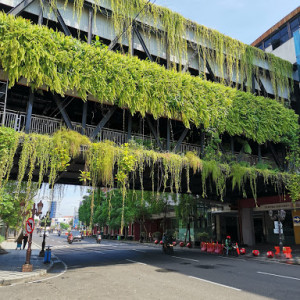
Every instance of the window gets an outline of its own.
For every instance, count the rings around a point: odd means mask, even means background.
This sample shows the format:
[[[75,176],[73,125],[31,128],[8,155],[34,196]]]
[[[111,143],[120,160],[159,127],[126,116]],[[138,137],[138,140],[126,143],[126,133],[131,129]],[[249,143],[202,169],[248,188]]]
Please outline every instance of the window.
[[[290,22],[291,31],[292,35],[294,31],[295,32],[298,28],[299,30],[300,17],[299,15],[299,17]]]
[[[262,50],[264,50],[263,47],[263,43],[261,43],[256,47]]]
[[[265,41],[264,45],[265,43],[264,47],[265,49],[271,45],[271,38],[269,38]]]

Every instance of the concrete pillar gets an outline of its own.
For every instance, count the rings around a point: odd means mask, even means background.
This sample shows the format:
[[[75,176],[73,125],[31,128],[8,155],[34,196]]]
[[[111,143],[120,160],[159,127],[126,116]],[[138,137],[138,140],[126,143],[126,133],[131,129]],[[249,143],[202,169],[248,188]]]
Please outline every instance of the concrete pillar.
[[[242,208],[241,211],[242,230],[243,238],[243,242],[249,246],[254,246],[255,244],[255,238],[254,227],[253,214],[252,216],[253,209],[251,208]]]
[[[215,215],[216,223],[216,235],[217,241],[221,241],[221,228],[220,215],[218,214]]]

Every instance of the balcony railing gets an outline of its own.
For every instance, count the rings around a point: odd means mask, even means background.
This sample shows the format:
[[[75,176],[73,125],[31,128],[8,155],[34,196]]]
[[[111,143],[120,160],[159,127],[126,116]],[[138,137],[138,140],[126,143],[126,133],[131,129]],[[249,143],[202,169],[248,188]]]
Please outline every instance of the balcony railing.
[[[65,126],[63,120],[37,115],[31,115],[30,133],[48,134],[52,134]],[[5,116],[5,120],[4,125],[17,131],[23,131],[25,128],[26,118],[26,114],[22,112],[7,110]],[[107,128],[103,128],[97,136],[95,140],[100,141],[110,140],[119,145],[123,144],[127,142],[127,132]],[[198,145],[185,143],[181,143],[178,153],[185,153],[189,151],[196,152],[200,157],[201,147]],[[135,141],[155,145],[155,140],[152,136],[133,133],[131,138]],[[242,157],[239,153],[235,153],[237,160],[241,158],[243,161],[247,161],[251,165],[258,164],[258,157],[254,155],[243,154]],[[96,126],[87,125],[85,131],[86,136],[91,136],[92,133]],[[82,127],[80,123],[72,122],[73,129],[81,134],[82,131]],[[274,165],[274,161],[264,156],[261,161]],[[3,111],[0,109],[0,125],[3,117]],[[165,146],[166,140],[161,138],[161,143]]]
[[[44,116],[32,115],[31,120],[30,129],[30,133],[48,134],[52,134],[64,126],[63,120],[48,117]],[[17,131],[21,131],[25,129],[26,118],[26,114],[23,112],[19,112],[10,110],[6,110],[5,119],[4,125]],[[107,140],[112,141],[119,145],[123,144],[127,142],[127,132],[119,130],[114,130],[107,128],[103,128],[96,138],[97,141],[102,141]],[[192,151],[197,153],[199,156],[200,152],[200,146],[186,143],[182,143],[180,147],[179,152],[184,153],[188,151]],[[156,140],[151,136],[135,133],[132,134],[132,139],[138,141],[150,141],[150,143],[154,145]],[[86,125],[85,134],[90,137],[96,126]],[[82,132],[82,127],[80,123],[72,122],[73,128],[76,131],[80,133]],[[0,124],[2,121],[3,115],[3,111],[0,111]],[[162,142],[164,145],[164,141],[162,138]]]

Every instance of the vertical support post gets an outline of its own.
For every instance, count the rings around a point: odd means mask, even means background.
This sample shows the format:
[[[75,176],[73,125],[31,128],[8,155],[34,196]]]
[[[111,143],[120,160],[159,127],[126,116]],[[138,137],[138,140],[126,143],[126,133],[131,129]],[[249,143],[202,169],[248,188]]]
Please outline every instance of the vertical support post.
[[[258,162],[261,163],[262,161],[261,149],[261,145],[259,143],[258,146]]]
[[[85,135],[86,133],[86,126],[87,112],[88,104],[88,100],[83,103],[82,121],[82,128],[81,133]],[[89,11],[88,22],[88,32],[87,43],[90,44],[91,44],[92,38],[92,27],[93,15],[93,11],[90,7]]]
[[[129,52],[130,50],[129,54],[130,56],[134,56],[134,35],[135,33],[134,26],[132,26],[131,31],[131,44],[129,48]]]
[[[25,127],[25,133],[29,134],[28,133],[30,132],[31,122],[32,111],[34,98],[34,91],[33,93],[30,87],[29,100],[27,104],[26,122]]]
[[[231,154],[234,155],[234,150],[235,152],[234,145],[234,137],[231,136],[230,139],[231,150]]]
[[[127,141],[131,140],[132,128],[132,116],[129,110],[128,113],[128,130],[127,137]]]
[[[86,126],[87,112],[88,100],[84,102],[83,105],[82,120],[82,128],[81,132],[84,136],[86,133]]]
[[[2,119],[2,126],[5,126],[6,112],[7,101],[7,97],[8,87],[9,82],[7,79],[5,91],[4,102],[3,114]]]
[[[171,69],[171,54],[170,47],[168,41],[167,34],[169,33],[166,33],[166,55],[167,65],[167,69]]]
[[[90,7],[89,11],[88,22],[88,38],[87,43],[90,44],[91,44],[92,38],[92,29],[93,15],[93,11]]]
[[[166,150],[169,151],[170,151],[170,121],[171,120],[167,119],[167,137]]]
[[[255,76],[256,75],[252,74],[252,84],[251,91],[254,95],[255,93],[256,90],[255,89]]]
[[[201,154],[201,158],[205,157],[204,156],[204,146],[205,138],[205,134],[204,130],[201,130],[200,137],[200,149],[201,153],[199,154]]]
[[[41,0],[41,4],[42,4],[40,8],[40,11],[38,19],[38,25],[43,25],[43,12],[44,0]]]

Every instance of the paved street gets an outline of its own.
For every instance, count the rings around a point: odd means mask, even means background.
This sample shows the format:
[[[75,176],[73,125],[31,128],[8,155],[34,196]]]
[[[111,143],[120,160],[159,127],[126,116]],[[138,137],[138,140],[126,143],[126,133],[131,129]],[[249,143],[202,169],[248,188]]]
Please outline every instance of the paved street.
[[[54,266],[48,274],[33,282],[16,284],[12,286],[0,287],[0,299],[94,299],[98,298],[107,299],[179,299],[183,297],[193,299],[212,299],[216,298],[229,299],[298,299],[300,292],[300,266],[283,264],[275,262],[268,262],[252,259],[224,257],[200,253],[199,249],[182,249],[177,246],[173,256],[163,254],[160,246],[152,244],[139,244],[131,242],[123,242],[103,240],[99,246],[94,239],[85,239],[81,242],[74,242],[71,246],[67,242],[65,236],[50,235],[47,239],[47,244],[53,245]],[[42,239],[35,235],[33,241],[40,246]]]

